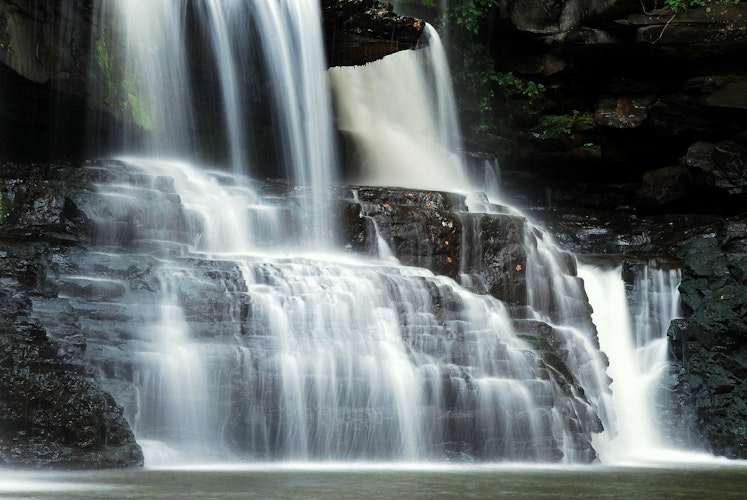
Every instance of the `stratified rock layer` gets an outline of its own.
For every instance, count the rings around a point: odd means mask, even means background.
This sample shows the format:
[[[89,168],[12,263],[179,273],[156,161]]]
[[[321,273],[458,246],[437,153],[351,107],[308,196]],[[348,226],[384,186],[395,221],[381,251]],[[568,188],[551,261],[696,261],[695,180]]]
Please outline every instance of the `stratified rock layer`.
[[[6,463],[42,466],[91,467],[137,465],[143,458],[123,417],[123,411],[99,385],[116,394],[131,420],[140,408],[132,376],[136,347],[149,332],[142,326],[153,323],[165,284],[156,269],[164,263],[144,252],[139,234],[151,230],[149,213],[158,212],[159,228],[168,227],[179,262],[194,278],[178,288],[180,304],[191,335],[202,340],[236,342],[235,336],[262,345],[267,329],[263,316],[253,316],[253,300],[239,266],[232,262],[182,254],[179,244],[187,241],[189,228],[171,178],[150,175],[116,162],[89,162],[82,167],[50,165],[5,165],[0,168],[0,191],[2,198],[0,279],[7,289],[0,299],[4,311],[0,387],[6,397],[0,409],[8,433],[0,436],[0,453]],[[492,294],[510,305],[517,333],[533,347],[525,354],[541,367],[536,384],[551,380],[559,392],[543,396],[536,411],[548,415],[558,410],[569,427],[561,443],[549,426],[534,442],[509,444],[519,457],[524,447],[544,460],[561,460],[564,449],[572,450],[576,461],[592,461],[596,457],[590,433],[602,431],[601,423],[568,362],[568,344],[562,333],[541,321],[525,319],[522,313],[527,304],[526,241],[536,243],[524,218],[511,215],[467,213],[463,195],[402,189],[340,186],[332,189],[342,230],[339,245],[355,254],[380,255],[382,238],[400,262],[424,267],[462,282],[479,294]],[[431,293],[421,298],[433,311],[434,331],[444,331],[450,340],[449,362],[460,371],[471,345],[468,321],[453,321],[464,307],[455,289],[431,287]],[[475,416],[455,402],[429,410],[448,423],[441,447],[456,459],[483,459],[481,444],[465,429]],[[155,186],[131,212],[116,212],[117,197],[102,196],[95,186]],[[231,400],[230,420],[239,430],[252,421],[244,411],[247,396],[238,372],[230,379],[237,389]],[[263,193],[275,203],[293,205],[299,191],[271,182]],[[225,438],[240,457],[247,447],[240,431],[226,431]],[[262,280],[265,265],[269,288],[274,264],[256,264],[256,279]],[[403,303],[402,329],[418,326],[419,314],[405,315]],[[580,309],[590,327],[589,309]]]
[[[0,465],[83,468],[120,467],[142,465],[143,455],[119,406],[98,384],[95,374],[84,365],[83,356],[86,346],[85,332],[67,309],[58,310],[55,320],[63,334],[60,341],[50,338],[35,313],[33,303],[40,299],[56,297],[59,291],[55,278],[61,255],[74,251],[87,236],[87,226],[68,197],[79,187],[72,170],[53,166],[42,168],[29,166],[5,165],[0,168],[0,280],[3,289],[0,294]]]

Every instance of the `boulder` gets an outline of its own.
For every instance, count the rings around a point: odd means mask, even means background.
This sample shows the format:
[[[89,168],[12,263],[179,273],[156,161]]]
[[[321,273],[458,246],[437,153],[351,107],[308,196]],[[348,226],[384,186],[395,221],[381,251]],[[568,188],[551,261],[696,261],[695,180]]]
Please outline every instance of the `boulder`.
[[[693,399],[697,434],[717,454],[733,458],[747,459],[747,354],[747,220],[745,216],[732,218],[713,226],[713,230],[688,241],[678,253],[684,264],[681,291],[683,305],[688,317],[673,323],[668,333],[674,354],[683,372],[678,378],[689,387]]]
[[[595,122],[600,125],[615,128],[627,129],[639,126],[646,120],[648,106],[654,102],[655,97],[651,96],[638,97],[620,96],[615,97],[603,96],[597,103],[595,114]]]
[[[704,77],[693,78],[686,83],[686,88],[692,92],[700,94],[703,102],[708,106],[723,108],[732,108],[747,109],[747,77],[740,75],[711,75]]]
[[[681,159],[681,163],[690,171],[694,184],[707,187],[713,189],[722,196],[743,198],[747,193],[747,149],[732,141],[728,141],[716,144],[707,142],[699,142],[694,144],[687,150],[687,154]]]
[[[625,5],[626,1],[614,0],[595,1],[591,0],[570,0],[563,2],[557,2],[553,0],[513,0],[504,4],[511,21],[519,30],[535,33],[555,33],[566,32],[577,26],[585,20],[615,8],[619,8],[620,3]]]
[[[687,169],[680,165],[649,171],[643,174],[642,185],[637,192],[640,205],[657,206],[662,206],[681,199],[691,193],[693,189],[689,181]]]
[[[400,50],[415,49],[425,28],[425,22],[421,20],[397,15],[388,1],[376,0],[322,0],[324,29],[327,51],[327,59],[330,66],[341,66],[360,65],[373,61]]]

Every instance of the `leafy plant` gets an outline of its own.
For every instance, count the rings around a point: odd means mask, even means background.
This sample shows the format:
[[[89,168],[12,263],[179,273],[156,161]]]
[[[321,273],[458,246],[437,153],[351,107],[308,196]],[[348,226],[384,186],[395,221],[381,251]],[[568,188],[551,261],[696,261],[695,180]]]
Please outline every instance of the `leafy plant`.
[[[478,34],[481,21],[488,17],[490,10],[500,5],[500,0],[464,0],[460,2],[453,2],[449,9],[448,15],[453,22],[467,31],[475,35]]]
[[[494,72],[490,79],[495,82],[498,86],[507,90],[510,92],[523,95],[527,97],[535,97],[543,93],[547,90],[543,84],[521,78],[514,75],[513,72],[504,73],[498,72]]]
[[[690,8],[703,7],[710,3],[710,0],[664,0],[664,5],[669,8],[672,12],[677,13],[682,12]],[[718,0],[724,2],[730,2],[735,4],[739,4],[741,0]]]

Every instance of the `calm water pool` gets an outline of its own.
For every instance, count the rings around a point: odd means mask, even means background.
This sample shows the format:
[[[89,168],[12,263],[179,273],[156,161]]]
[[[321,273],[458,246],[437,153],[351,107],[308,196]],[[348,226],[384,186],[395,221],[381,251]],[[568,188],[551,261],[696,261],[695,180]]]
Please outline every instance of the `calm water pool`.
[[[456,466],[435,464],[413,465],[290,464],[257,466],[194,467],[175,469],[140,469],[90,472],[50,472],[0,471],[0,498],[189,498],[202,499],[221,498],[557,498],[747,498],[747,463],[722,461],[710,464],[614,467],[605,466],[561,467],[493,466]]]

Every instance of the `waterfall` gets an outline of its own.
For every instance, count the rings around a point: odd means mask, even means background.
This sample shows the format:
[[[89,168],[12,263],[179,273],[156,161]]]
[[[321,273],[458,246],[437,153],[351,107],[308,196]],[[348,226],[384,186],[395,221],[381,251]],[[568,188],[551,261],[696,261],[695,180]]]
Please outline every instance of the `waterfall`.
[[[666,333],[671,321],[679,316],[679,270],[656,267],[654,262],[639,267],[628,291],[622,276],[622,267],[598,268],[588,264],[579,267],[579,275],[583,277],[591,305],[594,309],[593,318],[598,327],[601,347],[609,356],[609,373],[612,379],[613,406],[617,415],[614,427],[610,427],[600,438],[597,448],[604,460],[615,462],[643,460],[662,455],[662,450],[673,447],[662,438],[668,433],[659,427],[656,412],[658,393],[663,386],[668,366],[668,347]]]
[[[121,26],[121,33],[112,33],[109,39],[103,35],[94,42],[96,63],[106,68],[106,98],[112,101],[118,100],[118,91],[124,90],[123,103],[109,102],[111,106],[128,109],[136,126],[149,132],[141,152],[151,156],[174,157],[191,150],[195,128],[195,118],[192,112],[192,91],[188,74],[185,46],[185,1],[154,0],[115,0],[111,2],[101,2],[99,9],[101,17],[117,19]],[[115,55],[121,52],[113,45],[121,45],[124,49],[123,89],[118,89],[114,74],[115,64],[122,64]],[[125,151],[137,147],[139,134],[130,131],[124,142]]]
[[[126,275],[107,297],[111,308],[121,311],[112,320],[93,311],[85,320],[93,346],[86,352],[90,363],[100,369],[106,386],[124,406],[139,440],[144,440],[147,464],[246,459],[341,460],[392,460],[457,459],[553,461],[574,456],[581,434],[567,431],[588,418],[582,396],[568,394],[568,384],[518,332],[506,306],[497,299],[467,291],[450,279],[420,268],[338,254],[305,254],[296,250],[283,257],[276,250],[250,244],[256,236],[233,230],[232,210],[240,206],[250,213],[280,211],[226,173],[207,173],[184,163],[131,160],[111,165],[108,174],[122,180],[99,185],[98,192],[85,195],[100,216],[95,252],[75,270],[90,279]],[[66,298],[76,310],[88,311],[90,297],[71,285],[81,277],[63,274]],[[243,224],[254,229],[263,224]]]
[[[152,157],[190,160],[200,155],[204,147],[197,136],[204,126],[196,114],[202,105],[197,97],[187,56],[196,43],[206,43],[211,51],[215,71],[207,92],[219,90],[222,120],[215,126],[225,130],[225,163],[235,174],[251,176],[266,171],[267,166],[252,164],[251,148],[278,149],[282,168],[273,168],[273,175],[285,174],[295,184],[308,187],[313,196],[301,198],[309,221],[305,239],[318,246],[324,246],[331,236],[332,224],[326,208],[325,187],[331,184],[337,169],[319,9],[318,0],[298,0],[233,2],[208,0],[195,3],[196,14],[189,12],[187,1],[153,0],[117,0],[101,4],[100,15],[123,21],[120,30],[109,39],[103,36],[95,41],[99,64],[115,65],[113,43],[123,43],[127,60],[121,73],[127,77],[123,83],[128,102],[123,104],[137,126],[125,140],[126,155],[143,154]],[[272,123],[275,144],[266,144],[266,134],[252,128],[264,108],[253,109],[263,90],[259,87],[269,88],[270,112],[275,114],[277,123]],[[249,76],[238,71],[251,67],[262,68]],[[137,141],[143,135],[146,139],[144,146],[138,146]],[[257,81],[263,71],[269,81]],[[186,33],[195,24],[202,29]]]
[[[362,67],[337,67],[329,70],[330,80],[336,103],[338,128],[348,137],[353,159],[358,162],[358,175],[350,180],[354,183],[458,191],[467,191],[468,185],[460,152],[460,136],[448,67],[440,40],[432,27],[427,27],[428,45],[416,51],[402,51]]]
[[[600,350],[585,293],[573,257],[558,250],[543,231],[486,197],[470,194],[469,206],[453,208],[453,223],[464,228],[462,261],[453,277],[437,275],[424,267],[402,265],[368,203],[330,188],[336,172],[328,80],[334,93],[337,125],[358,168],[352,182],[470,193],[445,52],[434,29],[427,27],[424,48],[396,53],[362,68],[324,68],[318,0],[266,0],[190,2],[117,0],[111,13],[123,22],[111,40],[125,41],[128,107],[139,130],[126,143],[127,158],[88,168],[98,191],[79,194],[94,229],[92,251],[71,269],[60,270],[62,298],[81,316],[88,335],[87,361],[101,373],[104,385],[124,408],[138,439],[146,444],[146,464],[230,460],[480,460],[592,462],[597,456],[590,443],[594,435],[615,426],[604,355]],[[475,267],[483,241],[477,211],[510,217],[517,237],[507,271],[524,277],[524,287],[499,301]],[[372,226],[379,255],[363,257],[328,248],[332,226],[325,205],[338,201],[351,204]],[[200,97],[206,90],[191,79],[186,49],[207,68],[208,88],[220,93],[216,110],[206,114]],[[197,165],[206,148],[197,136],[210,121],[221,153],[211,157],[222,169]],[[267,158],[274,176],[286,176],[291,183],[258,181],[268,172]],[[256,155],[266,139],[277,155]],[[97,299],[110,315],[99,314],[91,304]],[[272,138],[256,133],[271,122]],[[430,200],[421,209],[436,213]],[[655,313],[665,323],[670,313]]]

